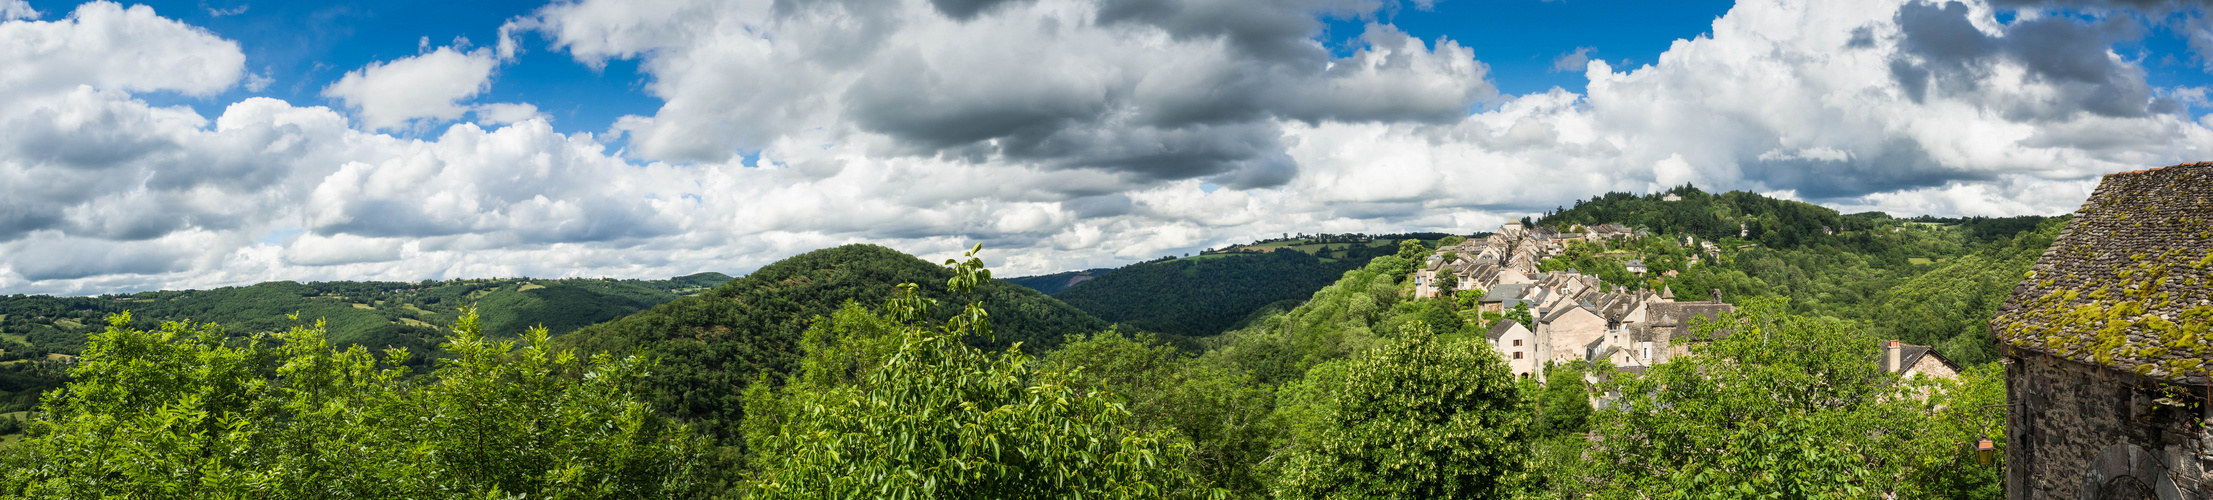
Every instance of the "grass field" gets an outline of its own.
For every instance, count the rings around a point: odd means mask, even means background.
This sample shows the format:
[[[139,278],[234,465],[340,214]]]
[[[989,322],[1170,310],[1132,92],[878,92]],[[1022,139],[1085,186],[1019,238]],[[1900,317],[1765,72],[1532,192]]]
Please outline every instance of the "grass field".
[[[0,448],[6,448],[22,440],[23,435],[19,433],[0,436]],[[0,413],[0,418],[10,418],[18,420],[22,420],[27,418],[27,412],[22,411],[7,413]]]

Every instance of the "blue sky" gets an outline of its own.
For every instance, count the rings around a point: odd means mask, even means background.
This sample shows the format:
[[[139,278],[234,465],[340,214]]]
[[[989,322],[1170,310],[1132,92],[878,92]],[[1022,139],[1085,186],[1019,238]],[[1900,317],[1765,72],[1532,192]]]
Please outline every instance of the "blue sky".
[[[78,294],[316,279],[413,280],[487,276],[673,276],[708,270],[739,273],[812,248],[870,241],[934,259],[983,243],[997,272],[1014,275],[1108,266],[1289,232],[1472,232],[1610,191],[1647,192],[1686,183],[1900,215],[2050,215],[2074,210],[2102,174],[2200,160],[2213,145],[2204,47],[2213,48],[2213,24],[2195,3],[2131,10],[2112,0],[1463,1],[1287,0],[584,0],[557,2],[153,2],[145,5],[41,0],[0,0],[0,84],[0,292]],[[1571,54],[1607,63],[1597,74],[1560,61]]]
[[[378,1],[281,2],[160,0],[128,3],[152,6],[162,16],[184,21],[240,42],[248,58],[248,70],[276,80],[259,92],[238,88],[210,97],[142,95],[156,104],[188,105],[211,117],[220,114],[222,107],[245,97],[269,96],[297,103],[333,104],[320,90],[348,72],[370,63],[417,55],[426,39],[433,48],[463,37],[479,46],[496,43],[499,27],[512,18],[528,15],[547,2],[495,0],[464,2],[406,0]],[[1575,0],[1446,1],[1424,10],[1409,4],[1376,16],[1328,18],[1323,38],[1341,54],[1369,22],[1384,22],[1428,41],[1443,36],[1474,48],[1476,58],[1489,65],[1499,91],[1510,94],[1544,92],[1555,86],[1579,93],[1585,81],[1581,71],[1554,71],[1555,58],[1589,46],[1589,55],[1620,66],[1651,63],[1675,40],[1701,36],[1734,2],[1707,0],[1671,2]],[[487,100],[535,103],[552,118],[557,130],[602,133],[621,115],[650,114],[662,103],[642,89],[649,76],[637,72],[638,59],[614,59],[596,70],[550,47],[542,36],[521,36],[524,52],[514,63],[503,65],[486,94]],[[82,1],[31,0],[28,4],[46,13],[65,13]]]

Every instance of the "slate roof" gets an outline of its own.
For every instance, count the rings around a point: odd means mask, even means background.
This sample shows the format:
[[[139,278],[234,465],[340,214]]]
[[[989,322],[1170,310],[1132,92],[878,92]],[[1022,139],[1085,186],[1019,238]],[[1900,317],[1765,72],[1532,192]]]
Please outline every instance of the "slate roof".
[[[1502,302],[1513,299],[1518,299],[1532,285],[1524,283],[1525,284],[1506,284],[1496,286],[1487,291],[1486,295],[1479,300],[1479,302]]]
[[[1522,326],[1516,321],[1508,320],[1500,321],[1491,328],[1488,333],[1488,339],[1494,342],[1498,340],[1506,333],[1516,326]]]
[[[2213,241],[2213,163],[2198,163],[2107,175],[2065,229],[2015,289],[1990,324],[2001,348],[2042,352],[2067,359],[2122,370],[2173,383],[2204,384],[2213,365],[2213,341],[2207,333],[2213,323]]]
[[[1914,366],[1924,357],[1933,357],[1956,372],[1960,371],[1959,366],[1948,360],[1928,346],[1900,344],[1900,361],[1898,366],[1889,366],[1889,357],[1887,352],[1883,352],[1880,362],[1885,370],[1895,374],[1902,374],[1907,370]]]
[[[1677,302],[1673,303],[1655,303],[1648,306],[1647,318],[1651,325],[1657,327],[1676,327],[1670,339],[1682,339],[1695,337],[1690,327],[1692,318],[1702,318],[1711,319],[1718,318],[1720,314],[1737,310],[1732,304],[1712,302]]]

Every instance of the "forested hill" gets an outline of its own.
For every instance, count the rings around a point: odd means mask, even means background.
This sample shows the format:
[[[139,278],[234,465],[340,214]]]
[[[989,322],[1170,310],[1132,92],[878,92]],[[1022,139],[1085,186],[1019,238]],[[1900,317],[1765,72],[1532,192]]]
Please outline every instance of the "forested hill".
[[[1397,253],[1400,240],[1415,239],[1430,243],[1453,236],[1441,233],[1382,234],[1305,234],[1210,250],[1196,256],[1166,257],[1106,271],[1083,271],[1090,279],[1055,290],[1041,286],[1067,279],[1068,273],[1011,279],[1007,280],[1041,290],[1100,319],[1129,328],[1181,338],[1211,336],[1235,327],[1243,320],[1273,303],[1292,301],[1284,307],[1294,306],[1349,271],[1361,268],[1374,258]]]
[[[1008,278],[1003,279],[1011,283],[1036,290],[1049,295],[1054,294],[1096,278],[1113,270],[1106,268],[1100,268],[1043,275]]]
[[[661,365],[646,381],[655,408],[697,423],[719,438],[735,442],[739,435],[743,390],[762,374],[788,375],[804,353],[798,342],[817,316],[828,316],[850,301],[871,309],[881,307],[901,283],[917,283],[923,296],[940,300],[934,313],[942,319],[957,313],[967,302],[980,300],[989,313],[995,336],[967,338],[973,346],[1001,350],[1018,342],[1035,353],[1058,345],[1069,334],[1091,334],[1108,328],[1106,323],[1040,292],[1002,281],[987,280],[970,296],[950,296],[945,287],[952,270],[882,246],[859,244],[812,251],[779,261],[709,291],[652,308],[641,313],[577,331],[557,342],[582,348],[585,352],[642,350],[661,359]]]
[[[28,360],[54,354],[78,355],[89,335],[105,328],[107,315],[129,311],[137,328],[154,329],[163,321],[181,320],[220,324],[232,335],[284,330],[297,324],[327,320],[330,340],[337,345],[359,344],[378,351],[386,347],[403,347],[416,354],[415,363],[428,363],[463,306],[478,306],[486,334],[509,338],[541,323],[556,335],[643,310],[732,280],[729,276],[710,272],[662,280],[567,279],[543,280],[521,278],[402,282],[268,282],[255,285],[204,290],[160,291],[90,297],[0,296],[0,383],[0,413],[35,402],[37,391],[60,384],[60,372],[31,374]],[[288,318],[297,312],[299,323]]]
[[[1366,263],[1366,259],[1326,261],[1307,253],[1287,249],[1263,253],[1221,254],[1137,264],[1116,270],[1055,295],[1060,300],[1124,328],[1189,337],[1214,335],[1230,328],[1257,309],[1282,300],[1304,300],[1323,287],[1335,282],[1343,273]]]
[[[1575,206],[1549,214],[1537,221],[1537,226],[1563,228],[1580,225],[1620,224],[1659,233],[1696,236],[1701,239],[1713,241],[1741,238],[1773,248],[1794,248],[1824,234],[1824,226],[1833,231],[1862,231],[1874,228],[1867,217],[1842,215],[1836,210],[1808,203],[1774,198],[1740,190],[1712,195],[1687,184],[1663,192],[1644,195],[1616,192],[1576,202]],[[1667,196],[1679,196],[1681,200],[1667,201]]]

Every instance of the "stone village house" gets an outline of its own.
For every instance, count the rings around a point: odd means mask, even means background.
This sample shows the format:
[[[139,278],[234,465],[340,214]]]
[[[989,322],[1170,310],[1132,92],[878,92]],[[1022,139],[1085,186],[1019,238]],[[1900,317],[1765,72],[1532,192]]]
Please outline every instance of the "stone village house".
[[[2010,498],[2035,500],[2128,498],[2213,499],[2213,437],[2210,375],[2213,369],[2213,267],[2213,162],[2107,175],[2067,227],[2016,288],[1991,323],[1992,334],[2005,357],[2008,398],[2005,445],[2007,491]]]

